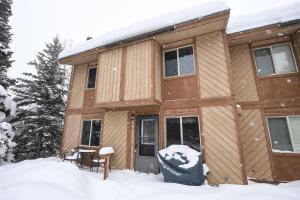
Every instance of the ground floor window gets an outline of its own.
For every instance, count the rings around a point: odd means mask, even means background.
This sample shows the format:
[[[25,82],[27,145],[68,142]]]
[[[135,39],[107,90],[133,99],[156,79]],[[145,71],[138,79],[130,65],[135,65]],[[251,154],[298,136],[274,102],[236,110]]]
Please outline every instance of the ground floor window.
[[[277,116],[273,117],[269,117],[267,118],[270,136],[272,144],[272,149],[276,151],[285,151],[296,152],[300,152],[300,116],[285,116],[283,117]]]
[[[101,120],[84,120],[82,124],[81,141],[81,145],[94,146],[99,146],[100,142],[101,123]]]
[[[179,116],[181,117],[171,117],[166,118],[166,136],[167,146],[174,144],[182,144],[187,145],[192,148],[196,150],[200,151],[200,142],[199,125],[199,121],[197,116],[187,117]]]

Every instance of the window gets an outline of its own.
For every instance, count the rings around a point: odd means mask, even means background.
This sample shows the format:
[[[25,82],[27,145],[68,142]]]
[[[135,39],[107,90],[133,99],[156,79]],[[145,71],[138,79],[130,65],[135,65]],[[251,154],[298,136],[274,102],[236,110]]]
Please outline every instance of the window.
[[[82,127],[81,140],[81,145],[94,146],[99,146],[100,140],[101,125],[101,121],[99,120],[84,120],[83,123]]]
[[[289,116],[285,117],[269,117],[267,118],[269,130],[270,135],[272,144],[272,149],[276,151],[276,150],[281,151],[300,152],[300,116]]]
[[[170,77],[183,75],[194,74],[195,72],[195,68],[193,51],[193,47],[191,46],[186,46],[188,47],[183,47],[171,50],[164,52],[164,76],[166,77]]]
[[[88,72],[87,88],[90,89],[95,88],[96,78],[96,74],[97,68],[95,67],[89,67]]]
[[[176,117],[172,118],[167,118],[166,121],[166,128],[167,142],[167,146],[174,144],[183,144],[188,146],[196,150],[200,151],[200,145],[199,126],[198,117]]]
[[[282,74],[296,72],[296,68],[290,44],[281,44],[279,45],[275,45],[257,49],[254,49],[254,53],[257,71],[257,75],[261,76],[276,74]]]

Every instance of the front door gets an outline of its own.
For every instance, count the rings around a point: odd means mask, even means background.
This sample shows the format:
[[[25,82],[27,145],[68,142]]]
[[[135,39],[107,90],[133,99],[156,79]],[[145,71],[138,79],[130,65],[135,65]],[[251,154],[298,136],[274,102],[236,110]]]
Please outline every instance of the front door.
[[[135,148],[136,153],[135,166],[135,170],[138,171],[149,173],[155,173],[155,174],[159,173],[159,169],[158,162],[156,156],[158,149],[158,134],[159,130],[158,125],[158,115],[148,115],[146,116],[137,116],[136,119],[136,129],[135,127],[136,139]]]

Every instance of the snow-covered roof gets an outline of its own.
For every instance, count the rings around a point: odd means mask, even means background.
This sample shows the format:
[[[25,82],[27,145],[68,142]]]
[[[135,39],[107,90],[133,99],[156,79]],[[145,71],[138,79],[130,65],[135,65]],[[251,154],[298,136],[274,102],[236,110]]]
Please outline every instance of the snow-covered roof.
[[[142,35],[151,32],[175,25],[192,20],[199,19],[203,17],[230,9],[230,8],[226,3],[221,0],[213,0],[211,1],[203,2],[197,5],[162,15],[128,26],[103,34],[93,39],[84,42],[61,52],[59,56],[60,59],[99,47],[118,42],[127,39]],[[268,25],[286,22],[300,19],[300,2],[296,2],[279,8],[272,9],[257,13],[254,13],[250,15],[241,15],[231,16],[227,28],[227,33],[229,34],[248,30]]]
[[[64,50],[59,56],[59,58],[62,58],[77,54],[81,52],[89,50],[106,45],[120,41],[126,39],[138,36],[147,33],[158,30],[195,19],[199,19],[203,17],[230,9],[226,3],[221,0],[212,0],[214,1],[201,2],[203,3],[194,6],[164,14],[138,23],[127,26],[117,30],[102,34],[95,38],[84,42],[68,49]]]
[[[243,31],[256,28],[274,24],[287,22],[296,20],[300,19],[300,1],[298,2],[292,3],[288,5],[273,9],[268,9],[262,12],[252,13],[254,14],[248,15],[244,15],[230,16],[227,28],[227,33],[229,34]]]

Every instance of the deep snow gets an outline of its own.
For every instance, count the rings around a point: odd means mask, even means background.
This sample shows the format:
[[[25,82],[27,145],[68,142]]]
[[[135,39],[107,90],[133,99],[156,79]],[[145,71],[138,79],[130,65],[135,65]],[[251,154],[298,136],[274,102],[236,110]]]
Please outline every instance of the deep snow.
[[[274,200],[296,200],[300,199],[299,190],[300,192],[300,181],[277,185],[251,183],[248,185],[228,185],[226,184],[215,187],[207,185],[199,186],[189,186],[162,182],[164,178],[160,175],[152,175],[125,170],[113,170],[109,175],[109,179],[105,181],[102,180],[102,173],[98,174],[79,170],[74,164],[63,162],[55,158],[46,159],[29,160],[14,164],[8,164],[0,167],[0,200],[52,200],[56,199],[73,200],[130,200],[158,200],[162,199],[169,200],[183,200],[187,199],[224,200],[228,199],[233,200],[237,199]]]

